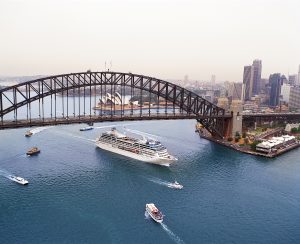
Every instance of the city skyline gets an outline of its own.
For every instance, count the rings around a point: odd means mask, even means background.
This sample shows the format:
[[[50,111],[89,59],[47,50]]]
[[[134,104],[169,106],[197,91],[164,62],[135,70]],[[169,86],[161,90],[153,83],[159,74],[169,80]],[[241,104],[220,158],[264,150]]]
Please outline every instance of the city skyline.
[[[211,75],[216,75],[216,81],[226,80],[242,82],[243,76],[243,66],[258,58],[263,61],[262,77],[268,77],[270,73],[296,74],[300,61],[300,35],[297,31],[300,27],[299,5],[298,1],[229,1],[225,3],[221,1],[129,1],[40,1],[30,0],[28,1],[0,1],[0,27],[2,34],[0,50],[1,54],[0,69],[0,75],[47,75],[83,71],[88,69],[101,71],[112,62],[112,70],[142,74],[158,77],[164,79],[181,79],[188,73],[190,80],[210,80]],[[293,38],[288,37],[292,34]]]

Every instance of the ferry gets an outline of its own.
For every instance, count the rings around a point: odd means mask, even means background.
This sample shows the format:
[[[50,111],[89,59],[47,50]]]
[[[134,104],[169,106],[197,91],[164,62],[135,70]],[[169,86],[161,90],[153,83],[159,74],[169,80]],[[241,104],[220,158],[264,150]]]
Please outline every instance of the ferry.
[[[80,131],[86,131],[94,129],[93,127],[83,127],[85,128],[80,128]]]
[[[29,182],[23,178],[16,176],[9,175],[8,178],[11,179],[11,180],[23,185],[27,185]]]
[[[169,183],[168,186],[170,188],[178,189],[182,189],[183,187],[184,186],[180,184],[176,181],[173,183]]]
[[[40,153],[40,149],[36,148],[38,147],[34,147],[32,148],[29,150],[28,150],[26,154],[30,156],[32,155],[36,155],[36,154]]]
[[[148,212],[152,219],[158,223],[162,223],[163,221],[163,215],[153,203],[150,203],[146,204],[146,211]]]
[[[150,163],[166,166],[170,166],[170,164],[177,160],[174,156],[170,155],[165,147],[158,141],[151,139],[143,137],[143,139],[139,139],[127,136],[117,131],[116,128],[112,128],[110,131],[103,133],[100,137],[96,139],[96,144],[99,148],[119,154],[125,156],[138,160]]]
[[[30,131],[27,131],[25,134],[25,137],[30,137],[34,134]]]

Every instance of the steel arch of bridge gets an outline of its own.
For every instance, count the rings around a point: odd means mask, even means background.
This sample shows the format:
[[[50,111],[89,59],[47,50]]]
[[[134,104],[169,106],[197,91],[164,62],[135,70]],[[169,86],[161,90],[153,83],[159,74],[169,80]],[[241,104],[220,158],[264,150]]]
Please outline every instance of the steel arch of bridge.
[[[91,96],[93,89],[96,91],[96,86],[100,86],[102,95],[102,86],[110,86],[109,92],[115,90],[116,86],[124,87],[130,87],[131,89],[137,89],[141,91],[140,96],[143,90],[158,97],[165,99],[167,106],[167,101],[179,108],[187,113],[182,118],[195,118],[211,133],[216,136],[223,137],[225,132],[225,118],[230,116],[225,114],[225,110],[215,105],[194,93],[184,88],[166,81],[147,76],[129,73],[111,72],[89,72],[64,74],[46,77],[22,83],[0,90],[0,113],[2,129],[5,128],[5,124],[4,116],[12,111],[17,116],[18,109],[23,106],[27,106],[27,126],[37,125],[28,113],[30,110],[30,104],[37,101],[43,105],[45,97],[51,96],[51,120],[48,124],[57,124],[60,120],[52,110],[52,99],[55,99],[55,107],[56,105],[56,95],[59,94],[69,97],[70,90],[76,93],[77,89],[80,95],[81,89],[84,89],[84,103],[87,96]],[[79,110],[79,119],[72,119],[67,110],[67,115],[68,121],[62,120],[66,123],[86,122],[88,117],[90,121],[123,120],[127,119],[122,116],[124,110],[119,118],[110,119],[103,116],[91,116],[91,111],[89,116],[81,116]],[[140,116],[129,116],[128,120],[141,120],[146,118],[145,114],[143,115],[141,110]],[[155,119],[159,117],[150,115],[150,111],[147,119]],[[5,94],[10,91],[13,94],[11,99]],[[4,100],[8,101],[9,105],[5,107]],[[43,117],[38,119],[46,122],[47,119]],[[18,123],[17,118],[10,123]],[[175,113],[173,116],[167,118],[176,118]],[[89,95],[85,94],[87,88]],[[115,110],[114,105],[110,109]],[[40,123],[42,126],[48,123]],[[110,116],[113,117],[113,112]]]

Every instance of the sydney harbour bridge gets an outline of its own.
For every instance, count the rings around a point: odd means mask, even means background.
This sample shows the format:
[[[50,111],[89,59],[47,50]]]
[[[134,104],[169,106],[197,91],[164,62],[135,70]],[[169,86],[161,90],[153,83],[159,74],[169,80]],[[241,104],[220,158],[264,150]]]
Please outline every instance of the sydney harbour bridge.
[[[106,72],[88,72],[64,74],[45,77],[11,86],[0,90],[0,129],[79,123],[89,123],[109,121],[143,120],[194,119],[201,123],[205,129],[217,138],[223,138],[232,134],[234,117],[233,112],[226,111],[196,94],[184,88],[166,81],[152,77],[136,74],[105,71]],[[246,115],[250,121],[255,120],[255,115]]]

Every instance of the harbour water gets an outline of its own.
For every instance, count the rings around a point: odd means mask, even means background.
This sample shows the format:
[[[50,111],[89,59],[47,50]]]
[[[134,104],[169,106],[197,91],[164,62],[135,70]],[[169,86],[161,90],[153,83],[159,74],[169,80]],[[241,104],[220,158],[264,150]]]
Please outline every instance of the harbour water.
[[[17,129],[0,131],[0,243],[300,243],[300,148],[274,159],[263,158],[240,153],[200,138],[194,131],[195,120],[163,121],[101,123],[95,124],[95,130],[80,132],[81,125],[57,126],[44,129],[35,129],[34,135],[29,138],[24,137],[25,129]],[[113,124],[122,130],[123,125],[130,129],[157,135],[159,139],[178,160],[172,167],[163,167],[144,163],[99,149],[94,144],[95,138],[102,132],[110,129]],[[153,201],[165,215],[163,225],[157,224],[145,214],[145,204]],[[18,175],[30,181],[28,186],[19,185],[6,178],[8,174]],[[41,150],[40,155],[29,157],[25,156],[26,150],[37,145]],[[185,187],[181,190],[169,189],[166,184],[176,180]]]

